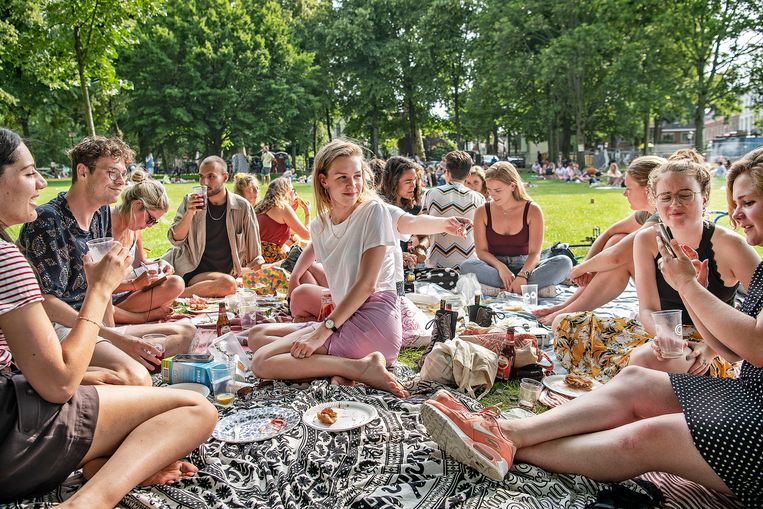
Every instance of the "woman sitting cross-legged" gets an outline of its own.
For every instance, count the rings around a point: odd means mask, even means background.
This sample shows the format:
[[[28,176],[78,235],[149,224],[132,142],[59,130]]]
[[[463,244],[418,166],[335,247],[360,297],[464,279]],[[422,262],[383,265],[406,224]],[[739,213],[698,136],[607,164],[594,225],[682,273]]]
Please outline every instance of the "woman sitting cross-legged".
[[[584,261],[572,268],[570,277],[579,287],[572,296],[563,303],[534,311],[542,324],[550,325],[559,314],[591,310],[608,303],[621,294],[635,273],[633,261],[633,242],[637,231],[642,228],[653,226],[660,219],[655,213],[656,207],[649,197],[648,180],[650,173],[667,160],[654,156],[644,156],[635,159],[629,166],[625,173],[625,188],[624,195],[634,213],[611,226],[595,240]]]
[[[250,330],[249,345],[253,352],[252,371],[258,377],[276,379],[297,379],[335,377],[339,380],[357,381],[402,396],[408,393],[387,369],[396,359],[401,346],[402,330],[397,284],[402,276],[402,262],[390,216],[386,207],[367,186],[361,148],[353,143],[343,140],[335,140],[324,146],[316,156],[312,177],[318,218],[311,223],[311,243],[301,255],[292,277],[298,276],[298,268],[309,266],[316,258],[322,262],[336,307],[322,323],[260,325]],[[298,303],[301,299],[320,300],[321,287],[304,283],[291,294],[292,303]]]
[[[112,210],[112,228],[114,239],[127,246],[133,261],[134,272],[128,273],[133,276],[140,270],[139,276],[126,279],[117,287],[114,297],[114,321],[118,324],[137,324],[160,320],[172,313],[171,304],[186,289],[182,277],[173,275],[174,271],[171,265],[162,259],[154,260],[147,259],[143,243],[143,230],[157,224],[166,213],[169,207],[169,200],[163,185],[147,176],[143,171],[135,170],[132,179],[134,183],[122,192],[122,202]],[[157,264],[155,269],[147,269],[145,264]]]
[[[694,319],[683,304],[680,295],[666,283],[657,267],[661,257],[658,251],[653,228],[637,231],[634,247],[635,279],[639,305],[639,321],[616,317],[601,317],[589,312],[560,315],[554,325],[555,351],[562,366],[569,371],[593,376],[601,381],[609,379],[629,363],[672,372],[704,373],[709,370],[712,376],[723,377],[734,375],[733,367],[708,345],[702,342],[701,333],[693,325]],[[739,281],[746,287],[760,258],[755,251],[733,232],[703,220],[703,214],[710,192],[711,178],[700,155],[693,151],[675,155],[649,175],[650,198],[655,201],[658,214],[674,238],[692,250],[693,255],[707,267],[708,290],[731,307],[734,301]],[[690,343],[684,356],[671,360],[659,359],[654,353],[651,340],[655,332],[653,311],[682,309],[683,336]]]
[[[516,169],[509,162],[497,162],[486,171],[487,186],[492,200],[476,210],[474,221],[475,242],[478,259],[468,259],[460,265],[461,274],[474,273],[481,284],[486,295],[496,295],[501,289],[514,293],[521,293],[521,285],[536,284],[543,295],[555,291],[555,286],[566,279],[572,267],[572,262],[568,257],[561,255],[541,259],[541,248],[543,243],[544,221],[540,207],[531,200]]]
[[[705,288],[704,266],[687,257],[679,240],[670,243],[676,257],[660,244],[661,272],[668,285],[676,291],[708,344],[730,360],[743,360],[739,379],[720,379],[690,374],[669,373],[630,365],[603,387],[539,415],[525,419],[503,420],[488,412],[473,413],[443,390],[423,404],[421,417],[432,438],[453,458],[473,467],[492,479],[502,480],[515,460],[536,465],[552,472],[581,474],[599,481],[621,481],[652,471],[672,473],[724,494],[733,494],[747,507],[763,508],[763,432],[763,314],[763,263],[746,267],[745,272],[754,272],[742,311],[730,307]],[[763,147],[735,161],[728,175],[727,193],[732,220],[743,228],[748,245],[763,246]]]
[[[113,508],[136,485],[167,484],[191,476],[198,470],[194,465],[179,460],[208,438],[217,420],[217,412],[207,400],[195,393],[148,387],[104,385],[80,386],[94,351],[100,323],[113,292],[132,262],[126,248],[116,245],[97,265],[85,260],[88,289],[76,323],[63,342],[59,341],[42,306],[42,296],[32,268],[6,234],[5,227],[34,220],[37,214],[34,200],[47,184],[37,171],[31,153],[17,135],[9,130],[0,128],[0,322],[0,434],[4,444],[0,449],[0,503],[10,503],[21,498],[41,495],[55,488],[75,470],[82,468],[87,482],[59,507]]]

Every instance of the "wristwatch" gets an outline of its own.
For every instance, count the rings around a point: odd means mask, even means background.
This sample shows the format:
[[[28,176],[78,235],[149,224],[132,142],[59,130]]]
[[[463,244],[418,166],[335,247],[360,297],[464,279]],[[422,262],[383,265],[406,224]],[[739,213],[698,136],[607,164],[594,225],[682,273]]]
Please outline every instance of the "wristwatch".
[[[333,332],[338,332],[338,328],[335,326],[335,322],[332,319],[328,318],[323,321],[323,325],[327,328]]]
[[[520,271],[517,276],[521,276],[525,278],[525,279],[529,281],[529,278],[531,274],[531,271],[527,270],[523,271]]]

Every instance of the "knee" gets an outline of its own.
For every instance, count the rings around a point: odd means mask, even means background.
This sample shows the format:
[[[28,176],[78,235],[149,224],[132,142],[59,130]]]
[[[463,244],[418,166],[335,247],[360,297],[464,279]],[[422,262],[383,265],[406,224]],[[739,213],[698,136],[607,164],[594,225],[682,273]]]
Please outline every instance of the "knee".
[[[261,379],[270,378],[269,374],[270,374],[267,368],[267,357],[262,353],[262,349],[254,352],[251,363],[251,370],[254,376]]]
[[[181,276],[174,275],[170,275],[164,283],[169,293],[174,293],[175,296],[179,295],[184,291],[185,287],[185,283]]]
[[[129,365],[122,366],[116,370],[117,375],[124,385],[137,386],[152,386],[153,383],[150,374],[145,367],[136,361],[132,361]]]
[[[193,343],[197,330],[196,326],[190,323],[175,323],[174,325],[177,329],[177,334],[180,338],[181,352],[189,352]]]
[[[256,352],[259,348],[265,345],[267,341],[266,337],[267,333],[267,325],[263,324],[258,324],[260,325],[256,325],[250,329],[247,341],[248,346],[252,352]]]
[[[628,362],[628,365],[633,367],[654,368],[656,367],[656,357],[651,349],[648,345],[644,345],[633,350],[630,355]]]
[[[227,274],[220,277],[217,281],[217,286],[222,296],[231,295],[237,292],[237,284],[235,278]]]
[[[605,249],[614,245],[624,238],[625,238],[626,234],[613,234],[606,242],[604,247]]]
[[[652,370],[636,365],[628,365],[615,376],[609,383],[627,393],[632,393],[637,394],[648,388],[651,384],[648,380]]]

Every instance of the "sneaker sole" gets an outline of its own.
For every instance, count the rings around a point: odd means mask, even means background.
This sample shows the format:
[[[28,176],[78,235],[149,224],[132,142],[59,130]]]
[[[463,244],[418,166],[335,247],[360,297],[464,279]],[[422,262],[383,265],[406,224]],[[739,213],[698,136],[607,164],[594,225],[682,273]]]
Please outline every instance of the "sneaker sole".
[[[459,428],[453,425],[447,416],[431,405],[423,404],[421,411],[421,419],[430,435],[434,438],[438,444],[447,454],[461,463],[468,465],[487,477],[496,481],[502,481],[508,471],[508,465],[505,472],[501,471],[494,463],[472,447],[474,441]],[[495,457],[500,457],[498,453],[494,452]],[[505,465],[505,460],[501,460]]]

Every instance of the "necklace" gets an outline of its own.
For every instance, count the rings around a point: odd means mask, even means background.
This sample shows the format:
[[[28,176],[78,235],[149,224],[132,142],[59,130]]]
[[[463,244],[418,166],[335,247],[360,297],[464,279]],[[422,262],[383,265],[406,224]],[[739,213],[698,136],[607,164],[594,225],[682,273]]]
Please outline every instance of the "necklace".
[[[207,208],[207,212],[210,218],[214,221],[218,221],[222,219],[225,215],[226,214],[226,210],[224,207],[222,214],[218,217],[214,217],[211,212],[211,209],[208,204]]]
[[[337,239],[343,238],[346,233],[349,216],[343,221],[335,225],[332,217],[329,213],[329,221],[328,221],[331,233]],[[340,228],[337,228],[340,232],[339,236],[335,230],[335,226],[337,226]]]

